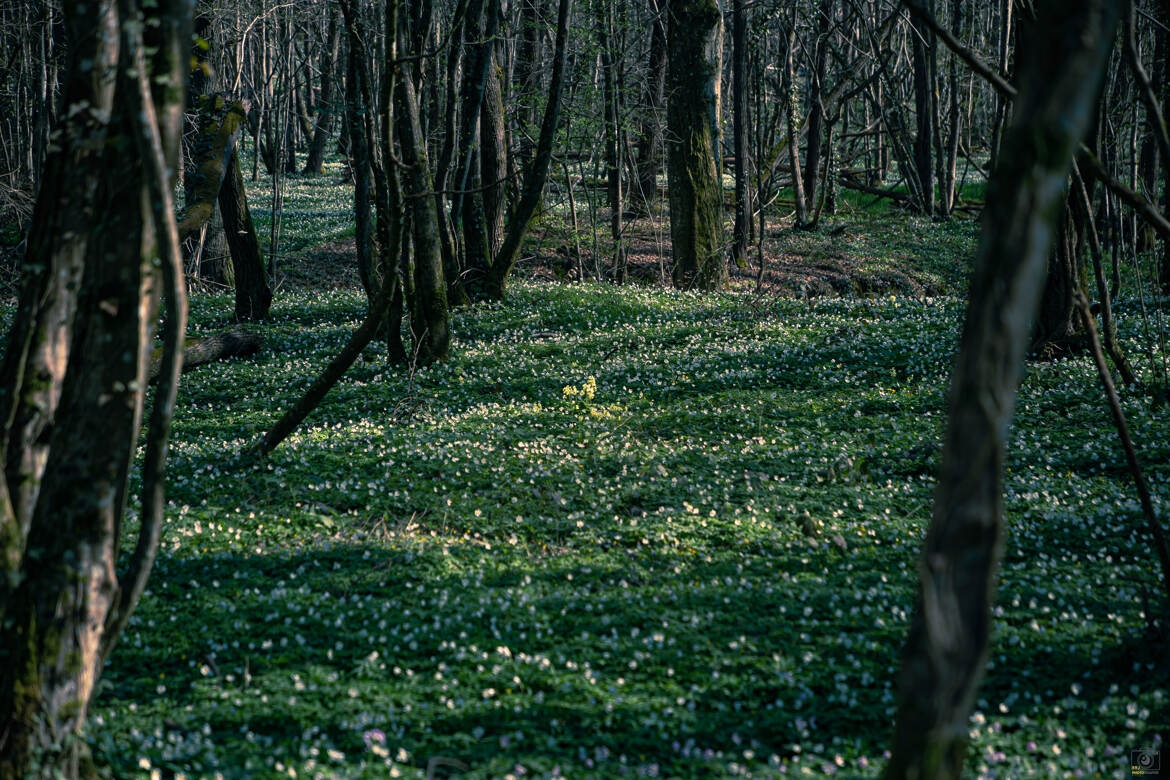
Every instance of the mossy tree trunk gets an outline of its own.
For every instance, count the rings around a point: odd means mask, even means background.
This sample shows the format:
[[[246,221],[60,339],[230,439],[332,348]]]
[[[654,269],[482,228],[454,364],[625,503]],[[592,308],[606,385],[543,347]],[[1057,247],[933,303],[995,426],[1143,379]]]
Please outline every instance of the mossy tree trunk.
[[[159,259],[172,294],[181,294],[181,263],[171,201],[181,133],[193,0],[161,0],[143,11],[135,0],[97,0],[61,6],[70,57],[61,141],[49,166],[60,175],[48,178],[39,198],[24,295],[65,317],[48,330],[33,321],[32,338],[14,330],[7,360],[21,363],[4,377],[5,397],[23,405],[33,391],[54,402],[52,425],[42,429],[36,448],[38,490],[19,494],[31,516],[25,545],[17,551],[17,584],[0,595],[0,779],[91,775],[80,733],[106,656],[134,606],[157,545],[156,525],[146,530],[125,577],[115,570],[129,470],[138,442],[159,293]],[[168,422],[178,364],[167,360],[167,390],[152,421]],[[11,501],[0,506],[3,528],[17,527]],[[71,285],[38,281],[47,270],[75,279]],[[168,304],[168,317],[181,329],[186,307]],[[110,139],[137,140],[136,154]],[[12,446],[24,433],[5,429]],[[61,231],[61,219],[69,220],[73,232]]]
[[[717,155],[719,139],[719,82],[721,74],[722,13],[718,0],[674,0],[669,7],[667,88],[668,98],[667,127],[667,158],[674,285],[681,289],[718,289],[728,281],[727,260],[723,253],[722,192]]]
[[[1027,45],[1021,45],[1013,119],[989,185],[981,239],[971,284],[967,317],[951,382],[949,415],[933,513],[921,556],[919,591],[902,660],[899,699],[892,756],[885,770],[886,780],[959,778],[965,765],[970,715],[985,668],[998,564],[1002,550],[1002,468],[1031,324],[1036,314],[1045,265],[1064,198],[1073,152],[1092,122],[1102,74],[1117,27],[1117,4],[1108,0],[1045,0],[1037,3],[1038,19],[1027,26]]]
[[[238,135],[247,118],[244,103],[225,100],[222,96],[207,95],[199,101],[200,131],[196,145],[197,165],[188,182],[188,202],[178,227],[180,239],[185,240],[201,230],[212,217],[217,203],[230,252],[235,286],[235,315],[238,320],[262,320],[268,317],[272,293],[260,244],[248,207],[244,182],[238,159]]]
[[[436,201],[432,196],[433,188],[424,136],[419,117],[417,97],[409,68],[403,68],[397,77],[395,93],[395,117],[405,173],[405,197],[409,206],[414,254],[413,275],[413,300],[410,305],[413,346],[416,361],[423,365],[447,358],[450,340],[446,283],[444,278]]]

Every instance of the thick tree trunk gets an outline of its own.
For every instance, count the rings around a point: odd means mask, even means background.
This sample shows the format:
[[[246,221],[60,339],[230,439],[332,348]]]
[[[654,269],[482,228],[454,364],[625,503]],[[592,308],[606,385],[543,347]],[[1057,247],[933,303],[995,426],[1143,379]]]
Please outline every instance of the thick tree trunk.
[[[221,360],[254,355],[258,352],[263,342],[262,336],[258,333],[237,328],[202,338],[186,339],[181,367],[184,372],[192,368]],[[156,348],[152,354],[149,372],[149,379],[152,383],[158,379],[162,370],[162,348]]]
[[[235,304],[236,318],[243,320],[261,320],[267,318],[272,295],[257,234],[249,212],[243,178],[238,161],[238,135],[246,119],[246,108],[242,103],[225,101],[222,97],[207,95],[200,100],[201,130],[195,146],[198,166],[188,180],[188,202],[178,226],[180,240],[184,240],[207,228],[217,204],[231,257],[236,300]]]
[[[75,284],[63,286],[32,284],[40,270],[30,270],[26,290],[44,305],[74,314],[55,325],[54,371],[39,370],[41,348],[10,351],[7,359],[25,364],[4,379],[8,397],[22,402],[24,376],[52,389],[47,397],[59,398],[51,431],[47,431],[39,493],[24,495],[35,502],[26,545],[18,564],[19,585],[0,600],[0,778],[78,776],[86,762],[80,734],[107,651],[134,602],[118,592],[124,586],[136,598],[140,579],[120,579],[115,570],[129,470],[138,441],[147,368],[158,303],[156,262],[163,253],[168,277],[177,283],[180,263],[170,194],[174,187],[189,50],[192,3],[188,0],[154,3],[144,25],[135,1],[102,0],[62,6],[71,52],[66,100],[68,120],[52,168],[60,173],[60,189],[43,187],[37,207],[67,213],[77,233],[64,233],[43,220],[35,228],[52,230],[29,242],[46,270],[70,271]],[[148,571],[157,537],[149,534],[136,562]],[[141,142],[135,155],[106,140],[117,137]],[[170,393],[160,400],[164,419],[174,403]],[[7,504],[2,507],[5,529],[14,520]],[[181,328],[184,309],[171,310]]]
[[[500,75],[499,46],[493,45],[490,49],[490,54],[480,118],[480,172],[484,221],[484,230],[490,256],[494,256],[502,241],[508,202],[507,197],[508,146],[506,132],[505,109]]]
[[[718,84],[721,72],[722,14],[718,0],[673,0],[670,7],[668,36],[670,56],[667,75],[668,93],[667,150],[674,285],[681,289],[719,289],[728,279],[727,259],[723,253],[722,194],[718,160],[719,128]]]
[[[1032,337],[1030,352],[1043,357],[1059,356],[1067,353],[1074,343],[1079,330],[1079,316],[1075,307],[1076,293],[1084,291],[1083,263],[1079,252],[1075,227],[1065,198],[1061,203],[1054,243],[1049,257],[1042,297]]]
[[[47,159],[29,233],[20,297],[0,371],[0,410],[3,426],[4,479],[0,481],[0,615],[2,618],[10,586],[18,577],[33,513],[38,499],[71,348],[77,304],[77,291],[91,242],[90,219],[109,194],[93,184],[105,180],[108,161],[106,116],[113,106],[118,33],[114,0],[88,4],[64,16],[72,57],[64,81],[63,105],[68,107],[58,128],[64,143]],[[85,73],[77,65],[86,60],[93,68]]]
[[[1014,118],[989,187],[981,241],[972,282],[967,317],[950,389],[950,411],[932,519],[921,556],[919,593],[903,657],[893,755],[885,769],[886,780],[959,778],[964,768],[970,714],[985,667],[998,563],[1002,547],[1002,467],[1030,328],[1074,149],[1089,127],[1117,21],[1117,5],[1107,0],[1043,0],[1027,46],[1022,46]]]

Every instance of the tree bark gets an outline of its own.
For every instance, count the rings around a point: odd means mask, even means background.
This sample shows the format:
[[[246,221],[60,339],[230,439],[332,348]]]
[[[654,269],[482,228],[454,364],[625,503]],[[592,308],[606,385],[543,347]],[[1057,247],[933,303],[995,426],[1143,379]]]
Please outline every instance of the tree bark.
[[[1103,69],[1118,22],[1116,4],[1105,0],[1043,0],[1027,46],[1020,46],[1019,91],[1012,123],[991,181],[962,340],[951,383],[949,416],[933,513],[920,563],[920,586],[903,659],[892,757],[885,769],[885,778],[958,778],[962,773],[968,738],[968,720],[985,667],[997,568],[1002,549],[1002,471],[1008,432],[1021,376],[1021,365],[1073,153],[1092,120]]]
[[[728,281],[728,270],[722,244],[722,195],[718,159],[719,128],[718,83],[721,72],[722,13],[718,0],[673,0],[670,8],[668,34],[670,56],[667,71],[668,96],[667,150],[674,285],[681,289],[717,290]]]
[[[920,201],[918,205],[921,212],[928,216],[933,215],[936,205],[934,160],[935,96],[932,64],[935,56],[936,47],[934,33],[912,16],[911,46],[913,65],[916,120],[916,132],[913,151],[914,175]],[[933,14],[933,0],[921,0],[920,4],[929,13]]]
[[[263,342],[262,336],[258,333],[238,328],[198,339],[187,339],[183,350],[182,367],[183,372],[198,366],[235,357],[251,356],[258,352]],[[150,382],[156,381],[162,372],[162,348],[157,348],[152,355],[149,373]]]
[[[650,11],[653,15],[650,46],[648,58],[646,88],[643,99],[641,127],[637,147],[637,185],[634,193],[633,206],[640,213],[647,214],[651,213],[651,204],[658,198],[657,177],[660,168],[663,137],[663,124],[661,114],[666,100],[667,26],[670,0],[649,0]]]
[[[307,174],[322,174],[324,155],[333,126],[334,115],[336,111],[334,104],[334,68],[339,59],[340,45],[340,30],[336,14],[331,12],[329,25],[328,46],[321,59],[321,77],[320,98],[317,106],[315,123],[307,157],[303,172]]]
[[[36,378],[58,402],[52,428],[40,432],[46,443],[39,492],[23,495],[35,501],[27,542],[19,560],[19,583],[0,603],[0,779],[78,775],[86,761],[80,734],[107,651],[135,600],[158,538],[146,527],[136,559],[140,574],[121,579],[115,570],[128,475],[138,439],[158,297],[157,263],[162,253],[172,294],[180,294],[177,232],[169,198],[174,186],[189,56],[192,1],[154,3],[145,16],[132,0],[103,0],[62,6],[72,56],[68,70],[66,125],[52,168],[60,173],[60,188],[45,186],[39,198],[39,209],[64,209],[78,234],[46,233],[29,242],[44,270],[31,269],[25,289],[47,307],[74,315],[55,325],[54,369]],[[11,376],[22,382],[39,374],[40,346],[10,352],[7,359],[24,363]],[[36,285],[37,275],[51,269],[73,273],[74,285]],[[173,405],[173,382],[157,401],[164,429]],[[169,310],[174,337],[182,330],[183,308]],[[5,376],[6,397],[21,400],[27,396]],[[139,154],[127,154],[112,138],[134,139]],[[165,429],[151,444],[154,457],[166,448]],[[5,528],[13,521],[11,512],[3,511]],[[36,229],[52,228],[53,222],[41,221]],[[57,259],[67,252],[68,265]]]
[[[446,283],[444,279],[437,212],[426,148],[426,143],[419,120],[417,98],[409,69],[404,69],[398,76],[395,93],[395,112],[407,186],[405,196],[410,209],[414,256],[414,293],[410,323],[416,363],[426,365],[438,360],[445,360],[448,355],[450,340]]]
[[[733,151],[735,158],[735,212],[732,249],[732,259],[738,268],[747,268],[747,255],[753,215],[752,191],[750,183],[749,96],[747,37],[747,13],[745,7],[746,0],[733,0],[732,68],[733,112]]]
[[[524,180],[520,201],[512,215],[501,247],[492,264],[483,295],[486,299],[501,300],[504,296],[507,279],[515,264],[522,243],[540,200],[546,181],[559,121],[568,35],[572,0],[559,0],[557,28],[549,90],[535,156]]]
[[[227,174],[217,197],[231,254],[235,289],[235,318],[241,321],[260,321],[268,318],[272,297],[272,292],[267,273],[265,261],[247,203],[243,176],[237,152],[231,156]]]

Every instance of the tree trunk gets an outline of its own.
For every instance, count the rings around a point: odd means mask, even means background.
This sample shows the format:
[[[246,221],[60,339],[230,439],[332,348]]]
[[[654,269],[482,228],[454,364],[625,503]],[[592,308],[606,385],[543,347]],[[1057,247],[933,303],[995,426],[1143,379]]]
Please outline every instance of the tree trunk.
[[[65,123],[50,169],[61,174],[40,192],[32,258],[24,294],[36,295],[41,308],[69,315],[45,331],[35,318],[29,330],[55,339],[51,371],[41,370],[42,347],[25,347],[17,330],[5,361],[20,368],[4,377],[6,398],[21,403],[29,397],[26,381],[35,379],[46,399],[58,399],[52,428],[38,445],[40,491],[20,495],[35,502],[25,548],[17,551],[19,585],[0,601],[0,778],[78,776],[87,764],[80,733],[108,650],[141,591],[137,577],[120,578],[115,569],[129,471],[138,440],[158,298],[157,259],[164,254],[168,278],[177,283],[181,265],[170,194],[175,184],[189,54],[192,2],[153,3],[145,21],[133,0],[65,4],[61,12],[72,53],[67,77]],[[148,572],[157,540],[144,519],[145,545],[135,552],[135,571]],[[74,284],[38,283],[38,275],[53,270],[73,277]],[[140,142],[137,155],[105,140],[116,137]],[[16,524],[10,503],[0,506],[5,530]],[[181,328],[186,313],[181,301],[167,312]],[[170,392],[159,401],[165,424],[174,400]],[[68,220],[77,233],[62,233],[58,219]],[[46,210],[63,212],[48,221]]]
[[[507,205],[507,190],[508,152],[504,103],[500,75],[499,46],[491,46],[480,118],[480,171],[485,235],[490,257],[498,251],[503,235]]]
[[[936,46],[934,33],[911,15],[911,47],[913,64],[916,120],[916,132],[913,151],[913,178],[916,185],[920,211],[927,216],[933,215],[936,205],[934,157],[935,97],[932,62]],[[921,4],[927,12],[933,14],[933,0],[922,0]]]
[[[956,202],[957,167],[962,118],[960,113],[958,63],[958,57],[951,52],[949,64],[948,83],[949,98],[948,121],[949,133],[945,166],[942,172],[942,199],[940,209],[942,216],[950,216]],[[957,40],[961,32],[963,9],[963,0],[953,0],[952,21],[952,33]]]
[[[617,86],[615,54],[612,44],[613,9],[611,0],[597,3],[596,25],[600,54],[603,110],[602,114],[604,127],[603,139],[607,202],[610,212],[610,229],[613,246],[611,278],[618,283],[624,283],[626,265],[622,229],[622,215],[624,198],[620,154],[619,98]]]
[[[303,170],[305,174],[322,174],[325,150],[332,131],[334,115],[336,111],[334,104],[334,68],[339,58],[340,44],[340,27],[335,13],[331,13],[329,25],[329,44],[321,59],[321,76],[320,99],[317,106],[316,120],[305,166]]]
[[[822,0],[818,13],[814,54],[814,67],[810,80],[808,128],[803,186],[807,198],[819,204],[818,191],[821,185],[821,172],[823,160],[824,137],[826,120],[824,101],[825,96],[824,81],[826,76],[829,45],[828,39],[833,11],[833,0]],[[810,227],[815,226],[815,219],[810,223]]]
[[[893,753],[884,773],[886,780],[959,778],[964,767],[970,714],[985,667],[997,568],[1002,548],[1002,471],[1008,433],[1019,385],[1023,357],[1074,149],[1089,127],[1117,22],[1117,4],[1103,0],[1043,0],[1027,46],[1022,46],[1014,118],[989,187],[981,241],[972,282],[966,323],[951,383],[949,417],[932,518],[921,558],[919,591],[903,656]]]
[[[259,351],[263,341],[261,334],[237,328],[228,331],[199,339],[187,339],[183,350],[182,368],[183,372],[198,366],[235,357],[242,357],[254,355]],[[152,382],[157,380],[162,370],[162,348],[156,348],[152,354],[148,379]]]
[[[364,99],[367,92],[362,82],[363,69],[359,64],[359,58],[364,56],[357,3],[353,0],[347,0],[348,4],[344,15],[347,34],[346,119],[349,141],[349,165],[355,184],[354,206],[356,251],[359,277],[367,297],[367,305],[372,306],[380,285],[373,259],[371,204],[371,161],[365,125],[368,108]]]
[[[268,318],[272,295],[264,258],[246,200],[245,185],[237,154],[232,155],[224,182],[219,192],[218,201],[231,254],[235,289],[235,318],[241,321],[260,321]]]
[[[1054,244],[1049,257],[1042,297],[1032,337],[1030,352],[1042,357],[1052,357],[1066,354],[1075,345],[1080,329],[1080,320],[1075,304],[1077,292],[1084,292],[1083,255],[1066,195],[1061,201]]]
[[[746,268],[748,248],[753,214],[752,191],[750,184],[749,99],[747,36],[747,15],[745,7],[746,0],[733,0],[732,66],[733,112],[733,151],[735,158],[735,215],[733,233],[732,258],[738,268]]]
[[[411,330],[417,364],[424,365],[447,358],[450,340],[446,284],[444,280],[437,213],[425,141],[419,120],[417,98],[409,69],[404,69],[398,76],[395,93],[395,113],[407,185],[406,199],[409,204],[414,248],[414,299],[411,308]]]
[[[795,227],[804,228],[808,223],[807,202],[802,169],[800,164],[799,145],[800,126],[799,115],[799,96],[794,65],[796,41],[797,6],[793,4],[786,50],[783,96],[786,101],[785,107],[785,116],[787,124],[789,161],[792,174],[792,185],[795,210]]]
[[[486,299],[500,300],[504,297],[507,279],[514,266],[533,215],[540,201],[552,158],[553,146],[558,128],[572,0],[559,0],[557,27],[549,89],[535,156],[525,178],[519,202],[511,217],[500,249],[493,262],[483,294]]]
[[[670,0],[649,0],[650,10],[654,16],[651,28],[651,37],[647,68],[647,79],[640,133],[637,145],[637,183],[632,204],[639,213],[647,214],[651,213],[651,205],[657,198],[657,177],[661,164],[661,155],[663,136],[662,110],[665,103],[666,66],[667,62],[667,23]]]
[[[681,289],[718,289],[728,281],[728,270],[722,244],[722,192],[717,155],[719,142],[718,87],[721,71],[722,14],[718,0],[674,0],[670,6],[668,35],[670,56],[667,70],[669,139],[667,150],[674,285]]]

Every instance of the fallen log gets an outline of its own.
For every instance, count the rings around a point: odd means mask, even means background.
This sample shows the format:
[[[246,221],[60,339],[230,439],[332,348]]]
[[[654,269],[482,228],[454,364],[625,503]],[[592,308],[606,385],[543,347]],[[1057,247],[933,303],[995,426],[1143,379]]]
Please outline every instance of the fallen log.
[[[183,355],[182,371],[215,361],[236,357],[250,356],[258,352],[263,341],[260,334],[237,327],[231,330],[201,338],[187,338]],[[152,357],[150,372],[150,382],[156,381],[161,367],[161,349],[156,349]]]

